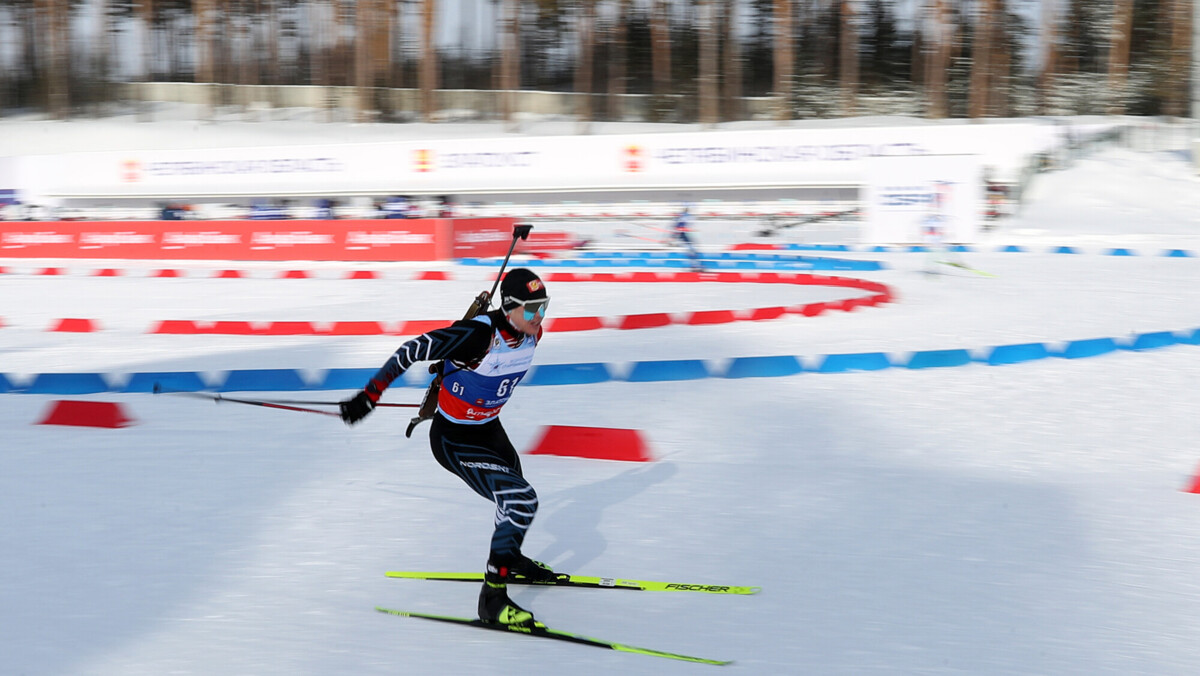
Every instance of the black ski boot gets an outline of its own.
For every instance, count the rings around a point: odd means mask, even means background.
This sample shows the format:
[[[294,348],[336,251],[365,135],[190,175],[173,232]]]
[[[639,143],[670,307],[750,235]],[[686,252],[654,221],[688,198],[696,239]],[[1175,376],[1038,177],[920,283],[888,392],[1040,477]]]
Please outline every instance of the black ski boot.
[[[495,565],[489,561],[478,603],[478,613],[481,620],[488,623],[534,627],[539,625],[532,613],[515,604],[507,595],[507,579],[511,573],[507,567]]]
[[[551,582],[563,579],[568,579],[569,575],[561,573],[556,573],[546,564],[531,559],[518,552],[515,558],[505,564],[510,574],[527,582],[538,583]]]

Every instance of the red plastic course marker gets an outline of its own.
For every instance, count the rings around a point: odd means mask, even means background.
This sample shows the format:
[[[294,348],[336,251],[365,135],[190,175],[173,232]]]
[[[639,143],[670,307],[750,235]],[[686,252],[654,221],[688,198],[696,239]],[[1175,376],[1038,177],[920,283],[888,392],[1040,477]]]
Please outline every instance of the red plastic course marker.
[[[400,324],[396,331],[396,335],[419,335],[432,330],[445,327],[453,322],[446,320],[410,320]]]
[[[617,328],[621,330],[630,330],[661,327],[672,324],[672,320],[669,314],[665,313],[650,313],[646,314],[628,315],[622,317],[619,321]]]
[[[206,333],[217,334],[248,335],[252,335],[257,332],[248,321],[232,320],[223,320],[214,322],[207,328]]]
[[[653,460],[639,430],[565,426],[547,426],[544,431],[541,438],[528,453],[532,455],[550,455],[621,461],[644,462]]]
[[[317,332],[313,324],[307,321],[275,321],[268,324],[261,330],[257,332],[261,335],[315,335]]]
[[[80,332],[84,333],[98,331],[98,323],[90,319],[68,318],[59,320],[49,329],[54,332]]]
[[[691,325],[703,325],[728,323],[736,321],[733,311],[729,310],[710,310],[693,312],[685,323]]]
[[[445,271],[424,271],[416,275],[415,280],[420,281],[442,281],[449,280],[450,278],[449,274]]]
[[[587,331],[605,328],[602,320],[598,317],[561,317],[549,319],[544,325],[547,332]]]
[[[121,428],[136,424],[131,416],[127,415],[121,405],[113,402],[66,400],[59,400],[54,402],[46,416],[36,424],[106,428]]]
[[[152,326],[148,333],[159,334],[180,334],[187,335],[201,333],[202,331],[193,320],[162,320]]]
[[[1192,479],[1188,487],[1184,489],[1184,492],[1195,494],[1200,494],[1200,470],[1198,470],[1196,474]]]
[[[330,335],[382,335],[385,331],[383,324],[376,321],[339,321],[332,324],[327,333]]]

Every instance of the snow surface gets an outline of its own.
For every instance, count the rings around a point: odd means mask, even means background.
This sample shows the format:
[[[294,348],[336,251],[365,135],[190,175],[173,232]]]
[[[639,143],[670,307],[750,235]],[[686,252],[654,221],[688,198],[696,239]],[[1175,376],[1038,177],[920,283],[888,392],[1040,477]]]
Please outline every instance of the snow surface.
[[[1200,353],[1192,345],[1074,360],[1052,358],[1023,364],[672,382],[523,387],[504,411],[505,424],[519,450],[529,449],[545,424],[641,429],[657,460],[646,464],[528,455],[522,461],[542,503],[524,550],[563,571],[700,583],[761,585],[762,593],[750,597],[516,588],[511,595],[551,626],[647,647],[737,661],[721,669],[383,615],[374,605],[446,614],[473,614],[475,585],[387,579],[387,569],[479,570],[485,558],[494,510],[433,461],[424,438],[404,439],[405,411],[381,409],[356,428],[319,416],[153,395],[67,397],[121,402],[139,423],[119,430],[34,425],[55,396],[0,394],[0,671],[6,674],[693,674],[718,670],[747,674],[1193,674],[1200,663],[1200,496],[1182,491],[1200,469]],[[1028,206],[964,259],[994,279],[951,268],[925,275],[923,254],[847,254],[887,262],[889,269],[860,275],[896,288],[898,303],[853,312],[711,326],[548,334],[537,364],[765,355],[890,352],[1113,337],[1200,326],[1200,258],[1163,258],[1163,249],[1200,249],[1200,186],[1184,156],[1109,150],[1035,182]],[[143,332],[156,319],[399,320],[457,316],[485,282],[487,268],[455,267],[455,282],[406,282],[402,265],[386,280],[298,280],[255,279],[42,277],[21,273],[39,262],[2,261],[16,273],[0,276],[0,373],[377,367],[399,342],[395,337],[155,336]],[[550,287],[558,316],[751,307],[815,300],[824,290],[779,285],[559,283]],[[50,318],[98,317],[107,330],[92,334],[47,333]],[[386,399],[415,402],[421,390],[397,386]],[[1132,247],[1139,256],[1103,255],[1116,245]],[[999,244],[1024,244],[1027,253],[997,253]],[[1079,255],[1047,253],[1060,244],[1079,247]]]

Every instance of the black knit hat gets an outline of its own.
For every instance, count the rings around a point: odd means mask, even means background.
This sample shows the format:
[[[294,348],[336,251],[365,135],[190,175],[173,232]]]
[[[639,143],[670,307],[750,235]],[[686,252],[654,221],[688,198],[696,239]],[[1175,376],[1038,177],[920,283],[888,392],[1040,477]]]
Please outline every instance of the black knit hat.
[[[500,286],[501,307],[508,312],[527,300],[544,299],[548,297],[544,283],[536,274],[526,268],[515,268],[506,274]]]

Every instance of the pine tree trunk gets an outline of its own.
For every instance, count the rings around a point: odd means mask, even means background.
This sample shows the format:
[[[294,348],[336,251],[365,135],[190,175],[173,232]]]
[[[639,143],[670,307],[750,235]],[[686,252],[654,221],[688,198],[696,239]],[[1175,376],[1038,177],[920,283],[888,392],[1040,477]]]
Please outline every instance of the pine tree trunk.
[[[212,36],[213,32],[211,22],[213,18],[212,0],[195,0],[194,9],[196,27],[195,44],[197,55],[197,66],[195,76],[195,82],[200,85],[204,93],[201,97],[202,117],[211,118],[213,114],[212,88],[215,78],[215,50],[212,43]]]
[[[715,9],[714,0],[698,0],[698,28],[700,42],[698,91],[699,97],[699,121],[702,125],[709,126],[715,125],[719,120],[718,110],[717,77],[717,43]]]
[[[376,21],[374,0],[358,0],[355,7],[356,28],[354,81],[355,85],[355,118],[359,123],[368,121],[371,108],[371,94],[373,83],[372,61],[371,54],[373,27]]]
[[[776,100],[775,120],[784,121],[792,119],[791,97],[792,91],[794,54],[793,47],[793,17],[791,0],[775,0],[774,5],[775,12],[774,53],[774,93]]]
[[[1168,84],[1168,97],[1164,105],[1164,114],[1181,118],[1186,115],[1189,104],[1189,74],[1192,49],[1193,11],[1192,0],[1170,0],[1169,5],[1171,11],[1170,24],[1172,28],[1169,74],[1171,80]]]
[[[929,56],[926,60],[926,88],[928,100],[928,118],[941,119],[948,116],[948,109],[946,91],[947,74],[954,35],[954,28],[951,24],[949,11],[946,5],[946,0],[934,0],[932,7],[931,28],[928,42],[929,48]]]
[[[1109,110],[1111,114],[1125,114],[1126,88],[1128,75],[1130,42],[1132,27],[1133,0],[1114,0],[1113,24],[1109,55],[1108,81],[1111,99]]]
[[[1041,26],[1043,31],[1043,61],[1038,81],[1038,88],[1039,112],[1044,115],[1050,114],[1050,99],[1058,66],[1058,24],[1057,13],[1052,3],[1044,3],[1043,8],[1043,17]]]
[[[280,24],[278,8],[278,0],[266,0],[268,4],[267,13],[268,66],[265,84],[276,85],[282,84],[281,74],[283,70],[280,60],[281,56],[280,47]],[[276,97],[274,87],[271,88],[270,103],[274,108],[280,104]]]
[[[329,24],[329,32],[330,38],[326,52],[323,69],[326,91],[326,95],[323,100],[326,121],[333,121],[339,101],[336,95],[335,87],[341,83],[341,77],[349,68],[349,64],[343,63],[342,21],[345,14],[345,0],[333,0],[331,7],[331,20]]]
[[[653,95],[660,100],[671,93],[671,42],[667,0],[653,0],[651,23]]]
[[[611,55],[609,65],[609,80],[608,119],[615,121],[621,121],[624,117],[624,96],[626,92],[627,55],[628,32],[627,23],[629,0],[617,0],[615,22],[610,28],[612,38],[610,42],[611,46]]]
[[[857,96],[859,81],[858,34],[854,27],[855,10],[853,0],[841,0],[840,62],[841,103],[842,115],[851,116],[857,112]]]
[[[69,117],[69,76],[70,64],[69,21],[67,0],[48,0],[46,7],[47,28],[46,26],[47,46],[46,50],[48,98],[48,109],[53,119],[61,120]]]
[[[927,20],[929,12],[924,0],[915,0],[914,15],[917,19],[914,28],[910,57],[911,61],[911,83],[914,88],[920,88],[924,83],[924,54],[926,35],[928,29]]]
[[[595,21],[595,7],[594,0],[581,0],[578,33],[580,51],[577,66],[575,88],[578,99],[576,112],[579,125],[579,133],[588,133],[592,114],[591,96],[593,73],[593,54],[594,46],[593,33]]]
[[[435,99],[438,76],[438,68],[434,43],[435,17],[435,0],[422,0],[422,52],[420,68],[420,84],[422,119],[426,122],[432,122],[436,109],[436,103]]]
[[[516,94],[519,87],[520,23],[519,24],[520,9],[518,0],[501,0],[501,18],[502,24],[500,46],[500,91],[501,115],[506,124],[511,128],[513,124],[516,104]]]
[[[740,43],[737,34],[738,23],[737,8],[737,0],[726,0],[724,55],[724,117],[728,120],[740,120],[742,116],[741,100],[742,96],[742,69]]]
[[[988,113],[991,82],[993,28],[994,0],[983,0],[973,37],[972,58],[968,112],[968,117],[973,118],[985,117]]]

